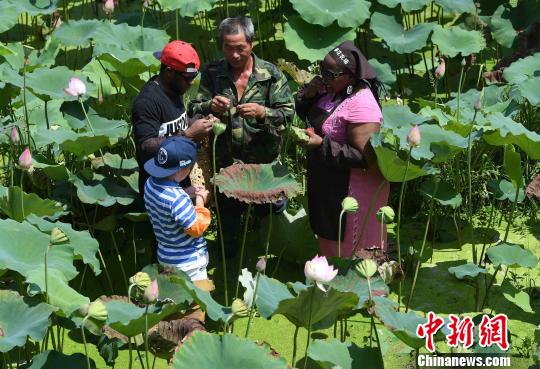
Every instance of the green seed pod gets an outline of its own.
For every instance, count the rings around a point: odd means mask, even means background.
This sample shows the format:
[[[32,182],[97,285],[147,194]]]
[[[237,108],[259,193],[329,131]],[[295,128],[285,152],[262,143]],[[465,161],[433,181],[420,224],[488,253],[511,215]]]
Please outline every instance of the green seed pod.
[[[376,215],[379,222],[386,224],[390,224],[394,221],[395,215],[394,210],[389,206],[385,206],[380,208]]]
[[[377,265],[375,261],[371,259],[364,259],[356,265],[356,269],[360,274],[361,275],[367,279],[370,279],[377,271]]]
[[[342,202],[342,208],[345,212],[350,213],[355,213],[357,212],[359,207],[358,203],[356,199],[352,197],[346,197]]]
[[[150,277],[147,273],[143,272],[139,272],[132,276],[129,280],[130,284],[135,285],[139,291],[144,292],[146,289],[151,283],[152,282]]]
[[[99,321],[103,321],[107,320],[108,314],[105,304],[99,299],[96,299],[96,300],[90,303],[88,309],[87,315],[88,317]]]
[[[234,316],[239,317],[247,317],[249,314],[249,309],[248,307],[242,299],[237,298],[233,301],[231,306]]]
[[[67,242],[69,239],[65,233],[60,229],[58,227],[54,227],[51,232],[50,237],[50,245],[55,245]]]
[[[225,124],[218,121],[218,122],[213,123],[212,127],[214,135],[217,136],[218,136],[225,132],[226,129],[226,125]]]

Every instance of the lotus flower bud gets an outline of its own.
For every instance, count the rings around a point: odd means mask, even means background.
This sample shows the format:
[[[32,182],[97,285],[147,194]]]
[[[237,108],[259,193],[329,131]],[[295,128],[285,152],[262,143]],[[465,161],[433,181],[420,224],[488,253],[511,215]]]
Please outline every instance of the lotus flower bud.
[[[103,6],[103,9],[106,14],[109,15],[113,12],[115,7],[114,0],[106,0]]]
[[[322,291],[327,292],[322,283],[327,283],[334,279],[338,272],[338,270],[333,268],[333,266],[329,265],[326,257],[317,255],[311,260],[306,262],[304,270],[305,275],[308,281],[313,281]]]
[[[150,277],[147,273],[143,272],[139,272],[132,276],[129,280],[130,284],[134,285],[142,292],[144,292],[152,282]]]
[[[380,208],[376,215],[379,222],[386,224],[389,224],[393,222],[395,217],[395,213],[393,209],[389,206],[385,206]]]
[[[476,111],[480,111],[481,109],[481,102],[480,97],[476,102],[474,107]]]
[[[87,316],[90,318],[100,321],[104,321],[108,318],[108,313],[105,304],[99,298],[94,301],[90,303],[87,312]]]
[[[358,210],[359,206],[357,200],[353,197],[345,197],[341,205],[343,210],[348,213],[356,213]]]
[[[416,147],[420,145],[421,141],[421,137],[420,130],[418,125],[414,125],[410,130],[407,136],[407,140],[408,144],[412,147]]]
[[[264,272],[266,268],[266,259],[261,257],[256,264],[256,270],[260,273]]]
[[[356,269],[364,278],[369,279],[377,272],[377,265],[375,261],[371,259],[364,259],[356,265]]]
[[[18,164],[19,168],[23,170],[30,171],[32,167],[32,156],[30,151],[27,147],[19,157],[18,162]]]
[[[20,142],[20,138],[18,130],[16,127],[12,127],[10,134],[10,140],[13,144],[17,144]]]
[[[436,69],[434,73],[436,79],[439,79],[443,77],[445,73],[445,62],[443,58],[439,58],[439,64]]]
[[[396,97],[396,104],[399,105],[403,105],[403,101],[399,95]]]
[[[467,64],[467,62],[465,58],[463,58],[461,62],[461,66],[464,68]]]
[[[68,87],[63,90],[69,95],[74,97],[78,97],[85,94],[86,92],[86,87],[83,81],[76,77],[73,77],[69,80]]]
[[[212,126],[213,132],[215,136],[218,136],[225,132],[226,128],[226,126],[224,123],[220,122],[214,122]]]
[[[58,227],[54,227],[51,232],[49,241],[50,245],[55,245],[67,242],[69,239],[65,233],[59,228]]]
[[[393,261],[385,262],[378,267],[378,270],[379,274],[386,284],[390,284],[394,279],[396,277],[401,274],[400,269],[398,264],[395,260],[391,260]]]
[[[145,289],[143,297],[143,301],[147,304],[150,304],[155,303],[159,296],[159,291],[158,286],[157,279],[153,281],[152,281],[149,286]]]
[[[232,309],[232,313],[237,317],[247,317],[249,314],[249,308],[242,299],[236,298],[232,303],[231,307]]]
[[[0,328],[0,337],[4,337],[4,332],[2,328]]]

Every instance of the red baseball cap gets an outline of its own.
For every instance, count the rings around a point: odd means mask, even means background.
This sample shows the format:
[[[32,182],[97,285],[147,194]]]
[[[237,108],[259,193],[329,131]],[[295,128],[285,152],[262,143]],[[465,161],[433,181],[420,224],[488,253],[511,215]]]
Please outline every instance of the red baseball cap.
[[[189,43],[179,40],[175,40],[168,43],[161,52],[155,52],[154,56],[161,61],[161,63],[179,72],[192,73],[197,73],[200,66],[200,60],[198,55],[194,48]]]

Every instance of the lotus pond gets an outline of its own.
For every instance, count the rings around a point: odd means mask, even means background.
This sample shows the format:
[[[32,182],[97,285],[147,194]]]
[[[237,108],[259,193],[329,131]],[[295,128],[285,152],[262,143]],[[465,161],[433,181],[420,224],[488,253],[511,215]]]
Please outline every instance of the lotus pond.
[[[415,368],[417,356],[428,351],[416,330],[431,310],[448,323],[450,314],[469,316],[478,324],[483,315],[507,314],[510,348],[482,347],[476,327],[471,347],[449,347],[446,342],[447,324],[434,336],[436,353],[509,356],[513,367],[533,369],[540,361],[540,300],[538,259],[540,255],[540,4],[538,0],[483,1],[461,0],[244,0],[72,0],[4,0],[0,1],[0,149],[2,169],[0,181],[0,368],[289,368]],[[385,86],[382,129],[370,139],[386,181],[391,182],[390,210],[372,209],[389,228],[388,254],[372,261],[334,258],[328,261],[339,273],[318,286],[305,279],[304,266],[333,270],[316,257],[319,248],[306,216],[304,149],[296,142],[304,125],[297,117],[284,135],[280,167],[259,167],[251,181],[225,172],[216,175],[216,191],[234,193],[286,188],[288,207],[283,215],[259,218],[245,216],[245,256],[224,264],[219,260],[218,221],[207,232],[211,261],[209,269],[217,290],[210,294],[196,287],[182,272],[163,271],[155,263],[153,234],[146,214],[133,210],[138,188],[138,171],[130,121],[131,103],[146,81],[160,69],[152,53],[174,38],[192,42],[204,62],[220,57],[215,28],[224,17],[250,14],[256,26],[255,54],[276,64],[286,73],[293,93],[317,73],[317,63],[332,46],[353,39],[369,59]],[[206,312],[208,333],[196,333],[178,348],[178,329],[174,320],[185,313],[196,303]],[[85,83],[77,98],[65,91],[72,76]],[[419,129],[420,141],[411,146],[410,129]],[[197,84],[184,97],[188,101],[196,92]],[[266,256],[264,267],[257,261]]]

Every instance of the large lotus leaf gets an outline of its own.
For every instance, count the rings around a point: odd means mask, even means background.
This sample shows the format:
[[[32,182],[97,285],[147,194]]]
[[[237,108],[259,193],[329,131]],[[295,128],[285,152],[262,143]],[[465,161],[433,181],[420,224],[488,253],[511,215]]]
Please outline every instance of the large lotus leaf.
[[[519,85],[518,90],[523,98],[527,99],[532,105],[540,105],[540,77],[528,80],[523,82]],[[540,75],[540,71],[538,71],[539,76]]]
[[[300,190],[299,185],[285,167],[277,163],[267,164],[250,164],[236,163],[228,167],[221,169],[215,180],[219,190],[227,196],[248,203],[252,203],[263,204],[294,197]]]
[[[16,53],[16,52],[6,45],[0,42],[0,56],[3,55],[15,55]]]
[[[177,351],[173,360],[172,369],[188,369],[201,368],[224,369],[251,369],[255,368],[262,369],[287,369],[287,362],[281,358],[277,358],[271,354],[269,346],[259,346],[255,342],[229,334],[219,335],[210,333],[196,332],[193,336],[182,345],[182,349]]]
[[[525,291],[521,291],[514,287],[509,281],[505,281],[501,286],[501,291],[503,295],[506,299],[514,304],[520,308],[525,312],[535,314],[530,304],[530,297]]]
[[[121,120],[111,120],[101,116],[92,108],[87,108],[88,117],[96,136],[104,135],[108,137],[111,145],[113,145],[117,143],[119,139],[127,137],[130,125],[125,121]],[[71,127],[72,129],[77,130],[83,128],[88,132],[92,131],[79,103],[77,102],[66,102],[63,106],[64,117]]]
[[[456,191],[453,186],[448,183],[444,182],[440,182],[436,185],[435,181],[433,179],[429,179],[421,184],[419,191],[425,196],[429,199],[433,199],[443,206],[449,206],[453,209],[457,209],[462,204],[462,198],[461,194]]]
[[[504,79],[510,83],[518,85],[527,80],[536,77],[540,77],[540,52],[539,52],[525,58],[520,59],[512,63],[511,65],[504,69],[503,74]]]
[[[36,226],[39,230],[48,234],[56,227],[62,230],[68,236],[68,241],[62,245],[72,248],[74,256],[80,256],[85,264],[89,264],[96,275],[100,274],[100,263],[96,257],[99,247],[98,242],[90,235],[88,231],[75,231],[70,224],[58,222],[51,222],[39,217],[35,215],[30,215],[27,219],[28,222]]]
[[[117,93],[124,94],[126,91],[121,78],[118,72],[113,70],[115,69],[113,65],[105,60],[103,60],[96,58],[92,58],[92,60],[84,66],[81,70],[82,73],[99,88],[105,100],[109,96],[117,94]],[[99,96],[92,96],[95,97]]]
[[[214,300],[209,292],[198,288],[189,280],[186,278],[174,278],[173,276],[172,280],[179,284],[179,286],[190,293],[192,298],[197,302],[206,313],[209,318],[214,321],[219,322],[217,321],[227,322],[232,315],[232,308],[223,306]]]
[[[17,19],[19,15],[25,12],[29,13],[29,15],[34,16],[41,14],[50,14],[55,11],[58,0],[3,0],[0,9],[0,34],[8,30],[17,24]]]
[[[373,58],[369,60],[370,65],[374,68],[377,74],[377,78],[389,89],[395,83],[397,78],[392,72],[390,64],[380,62],[376,59]]]
[[[33,154],[33,164],[34,168],[41,169],[50,179],[55,180],[64,180],[69,178],[70,173],[68,169],[66,168],[65,164],[55,164],[51,163],[45,156],[38,154]]]
[[[128,337],[134,337],[146,331],[145,314],[146,308],[139,307],[131,303],[116,300],[110,300],[106,304],[108,315],[106,324],[120,333]],[[183,306],[170,303],[164,304],[159,303],[148,306],[148,329],[157,324],[162,320],[171,315],[180,311]]]
[[[305,21],[326,27],[336,21],[340,27],[347,28],[354,28],[363,24],[370,15],[370,2],[363,0],[350,1],[348,0],[291,0],[292,5]]]
[[[61,111],[63,100],[51,100],[44,104],[42,100],[27,90],[27,101],[28,117],[32,132],[33,135],[36,130],[47,128],[47,121],[45,118],[45,104],[47,109],[47,114],[49,125],[52,129],[56,129],[59,127],[70,128],[66,120],[65,120]],[[22,107],[16,111],[16,116],[20,113],[21,118],[24,117],[24,107]]]
[[[359,348],[354,342],[342,342],[333,338],[326,341],[322,340],[316,340],[309,346],[308,355],[311,359],[315,360],[323,369],[335,369],[333,368],[350,369],[360,368],[369,369],[380,369],[384,368],[380,358],[380,354],[376,348],[366,347]]]
[[[73,100],[75,98],[67,94],[64,90],[68,85],[70,78],[77,75],[71,70],[64,66],[59,66],[52,68],[38,68],[33,72],[28,74],[26,78],[27,87],[37,96],[43,100],[51,100],[56,99]],[[92,94],[96,88],[95,85],[88,83],[84,77],[80,77],[86,84],[88,94]]]
[[[403,11],[408,12],[419,10],[431,2],[431,0],[378,0],[379,3],[385,5],[390,8],[393,8],[400,4]]]
[[[5,234],[0,240],[0,269],[9,269],[17,272],[26,278],[26,283],[35,284],[41,291],[45,291],[45,255],[49,242],[49,236],[27,222],[19,223],[10,219],[0,220],[0,233]],[[56,245],[48,250],[48,283],[49,303],[60,308],[67,316],[81,305],[89,302],[88,298],[81,295],[69,286],[68,282],[77,276],[78,272],[73,265],[73,249],[64,245]]]
[[[538,263],[537,257],[529,250],[524,248],[519,245],[507,243],[501,243],[501,244],[491,247],[487,251],[487,255],[494,266],[504,265],[510,268],[516,268],[520,267],[533,269]]]
[[[530,131],[521,124],[516,122],[512,118],[507,117],[500,113],[495,113],[488,116],[487,119],[489,120],[492,131],[486,132],[484,136],[485,141],[491,145],[500,146],[507,144],[515,144],[528,154],[531,159],[540,159],[540,134]]]
[[[384,131],[389,130],[393,130],[405,126],[410,127],[410,125],[419,125],[426,121],[426,118],[420,115],[413,113],[408,106],[398,105],[388,105],[383,107],[382,111],[383,113],[383,123],[380,129]]]
[[[466,263],[456,267],[452,267],[448,268],[449,273],[453,275],[459,279],[463,279],[466,277],[477,277],[481,273],[486,274],[487,270],[484,268],[482,268],[477,265],[473,263]]]
[[[375,313],[384,325],[398,338],[408,346],[417,349],[423,347],[425,343],[425,339],[418,337],[416,333],[417,325],[426,323],[427,319],[419,316],[414,312],[411,311],[407,313],[399,312],[395,311],[392,307],[384,305],[379,305],[375,304]]]
[[[482,113],[485,114],[498,111],[501,112],[507,108],[510,100],[508,99],[506,89],[495,85],[491,85],[484,88],[483,96],[481,101],[482,111],[477,113],[476,123],[482,123]],[[460,100],[461,119],[465,121],[472,121],[475,105],[481,96],[481,91],[474,89],[470,89],[461,93]],[[457,111],[458,102],[457,93],[452,93],[453,99],[447,102],[445,105],[455,112]],[[465,113],[464,110],[468,110]]]
[[[42,303],[34,306],[30,306],[26,304],[21,296],[14,292],[6,290],[0,290],[0,328],[4,334],[0,338],[0,352],[4,353],[9,351],[15,347],[20,347],[24,345],[28,336],[37,341],[43,339],[49,325],[49,316],[56,310],[53,306]]]
[[[523,187],[523,181],[521,163],[521,157],[520,153],[516,151],[513,145],[506,145],[505,147],[503,161],[503,167],[506,174],[511,180],[514,187],[519,188]]]
[[[475,5],[473,0],[434,0],[436,4],[441,6],[445,12],[456,13],[475,13],[476,9]]]
[[[110,145],[110,138],[105,134],[94,135],[92,132],[78,133],[61,127],[55,130],[42,129],[37,131],[34,137],[36,147],[43,148],[48,145],[58,143],[65,152],[69,152],[79,156],[91,154],[106,146]]]
[[[96,157],[91,160],[93,168],[99,168],[104,166],[104,165],[110,168],[120,170],[133,170],[138,168],[137,162],[135,158],[129,158],[127,159],[117,154],[112,154],[108,152],[102,157]]]
[[[291,16],[285,24],[284,33],[284,37],[286,48],[292,51],[297,55],[299,59],[307,60],[312,63],[323,59],[326,54],[334,47],[346,40],[354,40],[356,36],[355,29],[343,28],[334,23],[329,26],[325,27],[308,23],[298,16]]]
[[[198,12],[211,10],[215,3],[219,0],[156,0],[160,5],[162,10],[167,11],[176,10],[178,9],[181,16],[184,17],[191,17],[195,16]]]
[[[435,108],[435,109],[429,106],[425,106],[419,111],[419,115],[437,121],[440,126],[446,126],[453,118],[453,116],[442,109],[440,108]]]
[[[513,26],[512,22],[510,19],[510,9],[503,4],[501,4],[497,9],[490,19],[490,23],[494,38],[499,44],[507,48],[511,48],[517,36],[517,33]]]
[[[83,203],[90,204],[98,204],[105,207],[111,206],[117,203],[121,205],[129,205],[134,201],[135,195],[131,188],[119,185],[113,178],[105,177],[101,175],[95,174],[93,180],[85,182],[80,177],[73,175],[71,176],[70,181],[77,189],[77,196]]]
[[[486,45],[485,39],[480,31],[468,30],[456,26],[449,28],[444,28],[439,25],[436,25],[433,31],[432,39],[433,43],[437,45],[442,53],[450,57],[453,57],[459,54],[462,56],[466,56],[480,51],[484,49]]]
[[[488,180],[488,186],[489,190],[493,193],[496,199],[501,201],[508,200],[512,202],[516,201],[516,194],[517,188],[510,181],[504,180]],[[520,187],[517,197],[517,202],[520,203],[525,199],[525,191]]]
[[[268,319],[276,312],[281,301],[288,299],[295,298],[289,291],[286,285],[275,279],[268,277],[265,275],[260,275],[259,280],[259,284],[256,299],[257,309],[259,313],[263,318]]]
[[[64,207],[60,203],[47,199],[41,199],[36,193],[28,193],[21,191],[21,188],[16,186],[7,188],[0,185],[0,209],[9,217],[17,221],[21,221],[32,214],[39,216],[48,217],[52,219],[56,218],[64,213]]]
[[[177,305],[184,304],[190,305],[193,301],[192,295],[189,290],[185,289],[183,285],[179,284],[178,279],[188,279],[189,277],[182,271],[176,268],[164,272],[162,266],[155,264],[144,267],[142,271],[147,273],[152,280],[157,279],[159,291],[159,297],[161,300],[170,299]]]
[[[53,33],[52,37],[58,39],[63,45],[71,47],[82,46],[87,46],[92,38],[97,29],[103,28],[107,28],[107,23],[93,19],[91,20],[86,20],[83,19],[79,20],[70,20],[69,22],[65,22],[57,29]]]
[[[67,369],[76,369],[87,368],[87,361],[86,356],[80,353],[76,353],[69,356],[56,351],[46,351],[33,357],[31,363],[21,366],[22,369],[56,369],[60,368]],[[90,358],[90,369],[96,369],[96,365],[93,359]]]
[[[390,182],[400,182],[407,181],[434,173],[433,168],[426,166],[420,167],[414,163],[410,163],[407,171],[406,172],[407,162],[398,156],[396,151],[390,149],[383,146],[374,146],[375,152],[377,156],[377,160],[378,166],[386,180]],[[406,179],[405,176],[405,171],[406,173]]]
[[[17,19],[19,14],[19,10],[17,6],[9,2],[1,3],[0,20],[0,34],[8,30],[17,24]]]
[[[424,23],[416,25],[410,29],[406,30],[398,23],[394,17],[376,12],[371,16],[371,28],[376,36],[382,38],[391,50],[401,54],[410,53],[423,48],[426,44],[434,25],[433,23]]]
[[[369,293],[367,281],[366,279],[361,277],[357,272],[351,269],[347,273],[346,275],[338,275],[330,282],[329,286],[337,290],[344,292],[354,292],[359,298],[356,309],[363,309],[369,298]],[[389,293],[389,288],[380,277],[376,276],[370,280],[371,289],[373,297],[378,296],[387,296]]]

